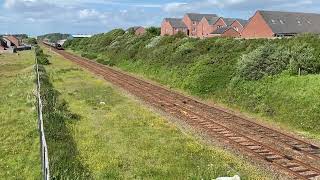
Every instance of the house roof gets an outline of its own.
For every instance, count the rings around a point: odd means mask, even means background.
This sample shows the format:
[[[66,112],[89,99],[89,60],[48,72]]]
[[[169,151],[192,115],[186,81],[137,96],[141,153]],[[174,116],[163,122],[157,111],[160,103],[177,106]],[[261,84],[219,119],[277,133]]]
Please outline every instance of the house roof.
[[[205,14],[191,13],[187,13],[186,15],[193,21],[201,22],[199,21],[201,21],[203,17],[209,18],[213,17],[217,17],[217,15],[215,14]]]
[[[275,34],[287,34],[308,33],[320,33],[320,14],[310,13],[287,12],[274,11],[258,11]]]
[[[135,31],[139,29],[140,28],[144,28],[141,26],[134,26],[127,29],[128,32],[131,28],[132,29]]]
[[[219,19],[219,17],[205,17],[209,24],[210,25],[212,25],[216,23]]]
[[[241,19],[235,18],[223,18],[223,19],[227,26],[230,26],[234,21],[238,21],[242,26],[245,26],[248,22],[248,20]]]
[[[248,24],[249,20],[240,19],[236,19],[243,27]]]
[[[11,35],[7,35],[2,37],[7,39],[11,40],[9,39],[14,40],[18,40],[16,41],[20,40],[15,36]]]
[[[221,27],[223,28],[219,28],[210,34],[222,34],[229,30],[230,29],[234,29],[236,31],[233,27]]]
[[[6,37],[2,37],[2,40],[6,42],[10,42],[11,44],[11,40]]]
[[[183,19],[179,18],[165,18],[165,21],[168,21],[173,28],[187,28],[187,27],[183,21]]]

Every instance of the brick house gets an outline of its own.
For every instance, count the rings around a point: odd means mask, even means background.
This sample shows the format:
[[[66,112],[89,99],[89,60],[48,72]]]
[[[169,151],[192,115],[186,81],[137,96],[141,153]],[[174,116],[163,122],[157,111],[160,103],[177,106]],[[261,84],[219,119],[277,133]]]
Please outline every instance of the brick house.
[[[7,47],[17,47],[21,46],[21,41],[17,38],[14,36],[10,35],[8,36],[4,36],[3,39],[7,44]]]
[[[230,27],[225,27],[219,28],[215,31],[211,33],[210,32],[210,37],[230,37],[237,38],[241,37],[241,33],[236,29],[234,27],[228,26]]]
[[[246,25],[249,21],[248,20],[233,18],[223,18],[223,19],[225,22],[227,26],[228,27],[232,27],[237,31],[241,33]]]
[[[146,29],[145,28],[140,26],[141,27],[136,28],[135,30],[135,34],[139,36],[145,34],[146,33]]]
[[[218,29],[223,28],[225,28],[222,30],[227,30],[227,32],[225,35],[231,34],[233,35],[229,37],[235,37],[236,34],[242,33],[241,32],[248,21],[247,20],[230,18],[216,17],[212,18],[208,18],[204,17],[201,21],[198,26],[198,34],[197,36],[201,38],[211,37],[215,37],[218,35],[213,33],[220,33],[219,36],[220,36],[222,31],[217,31]],[[235,30],[239,33],[235,33],[234,31]],[[232,27],[232,29],[231,29],[227,27]],[[238,36],[238,35],[236,36],[237,38]]]
[[[320,34],[320,14],[308,13],[287,12],[273,11],[264,11],[258,10],[250,20],[248,24],[247,24],[242,32],[242,37],[247,38],[269,38],[289,36],[293,36],[298,34],[307,33],[313,33]]]
[[[215,14],[203,14],[191,13],[187,13],[183,18],[183,22],[184,22],[188,29],[188,31],[187,35],[189,35],[191,37],[198,37],[198,31],[197,33],[199,23],[200,23],[203,18],[208,18],[206,19],[215,18],[218,16]]]
[[[188,35],[188,29],[186,25],[183,21],[183,19],[177,18],[165,18],[162,23],[161,26],[161,36],[168,35],[174,35],[178,33],[179,32],[181,32],[187,35]]]
[[[211,33],[215,31],[219,28],[226,26],[223,20],[219,17],[209,17],[211,18],[204,17],[200,22],[198,25],[197,37],[203,38],[208,37],[209,37]]]
[[[133,30],[135,34],[135,35],[139,36],[145,34],[146,33],[146,29],[144,27],[140,26],[134,26],[136,27],[132,27],[127,30],[128,31]]]

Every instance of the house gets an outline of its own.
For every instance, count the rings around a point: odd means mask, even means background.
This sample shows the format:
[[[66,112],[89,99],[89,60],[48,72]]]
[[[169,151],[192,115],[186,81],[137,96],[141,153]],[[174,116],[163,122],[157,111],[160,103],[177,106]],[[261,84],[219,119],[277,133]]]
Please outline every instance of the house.
[[[298,34],[307,33],[313,33],[320,34],[320,14],[308,13],[289,12],[271,11],[264,11],[258,10],[250,20],[242,32],[242,37],[247,38],[271,38],[278,37],[293,36]]]
[[[211,35],[208,36],[213,37],[228,37],[239,38],[241,37],[241,33],[236,29],[234,27],[228,26],[230,27],[225,27],[219,28],[215,31],[209,34]]]
[[[200,22],[197,29],[198,29],[197,36],[198,37],[203,38],[210,37],[210,34],[215,31],[219,28],[226,27],[226,25],[222,18],[220,17],[204,17]]]
[[[183,17],[183,21],[186,26],[187,26],[188,30],[187,35],[191,37],[198,37],[198,26],[200,22],[201,22],[203,18],[209,19],[211,18],[215,18],[218,16],[215,14],[204,14],[192,13],[188,13]]]
[[[133,31],[135,35],[139,36],[145,34],[146,33],[146,29],[144,27],[140,26],[135,26],[130,28],[126,31],[128,32],[132,30]]]
[[[17,38],[14,36],[10,35],[8,36],[3,36],[3,41],[5,41],[7,47],[16,47],[14,48],[21,46],[21,41]]]
[[[237,31],[241,33],[246,25],[249,21],[247,20],[235,18],[223,18],[224,22],[226,23],[227,27],[232,27]]]
[[[168,35],[174,35],[180,32],[184,33],[184,34],[188,35],[188,28],[184,22],[183,23],[183,19],[177,18],[165,18],[162,23],[161,26],[161,36]]]
[[[248,21],[247,20],[231,18],[217,17],[209,17],[211,18],[204,17],[201,21],[198,26],[198,32],[197,36],[201,38],[211,37],[215,37],[218,35],[214,33],[221,33],[222,31],[227,30],[227,33],[224,35],[228,35],[230,32],[234,32],[235,29],[238,33],[231,33],[233,35],[229,37],[235,37],[235,34],[237,34],[241,33],[241,32]],[[217,30],[221,28],[223,28],[223,30],[217,31]],[[219,34],[219,35],[220,36],[222,34]],[[228,28],[231,27],[233,28]]]

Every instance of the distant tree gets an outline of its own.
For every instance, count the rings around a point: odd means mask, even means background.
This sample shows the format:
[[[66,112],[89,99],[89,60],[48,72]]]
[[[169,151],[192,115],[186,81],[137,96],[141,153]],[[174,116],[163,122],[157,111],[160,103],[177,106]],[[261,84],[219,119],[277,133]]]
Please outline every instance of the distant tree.
[[[66,39],[71,35],[69,34],[53,33],[49,34],[47,34],[40,36],[37,37],[39,41],[40,40],[47,39],[51,42],[56,42],[63,39]]]
[[[161,28],[157,27],[152,27],[154,26],[147,28],[146,31],[148,33],[156,36],[160,36],[161,32]]]
[[[29,45],[36,45],[37,43],[37,42],[36,38],[27,38],[29,39],[25,39],[24,42]]]

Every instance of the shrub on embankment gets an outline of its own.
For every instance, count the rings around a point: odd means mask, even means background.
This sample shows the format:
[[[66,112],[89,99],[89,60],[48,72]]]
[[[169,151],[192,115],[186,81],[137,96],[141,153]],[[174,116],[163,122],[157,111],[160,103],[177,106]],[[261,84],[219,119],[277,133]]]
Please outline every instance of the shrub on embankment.
[[[49,56],[43,52],[43,50],[38,46],[36,46],[35,49],[35,53],[38,63],[38,64],[43,65],[49,65],[50,63],[48,57],[49,59]]]
[[[119,29],[104,34],[100,34],[88,39],[66,41],[65,47],[75,51],[89,53],[97,55],[96,61],[104,64],[117,66],[127,71],[137,73],[170,86],[184,90],[192,94],[207,98],[212,98],[216,101],[222,102],[248,111],[258,113],[296,128],[314,132],[320,132],[318,120],[320,116],[320,85],[320,76],[316,74],[320,73],[320,48],[319,37],[314,35],[305,35],[289,39],[265,40],[245,40],[222,38],[200,39],[187,38],[181,35],[160,37],[147,33],[142,36],[136,36]],[[298,76],[299,72],[303,76]]]

